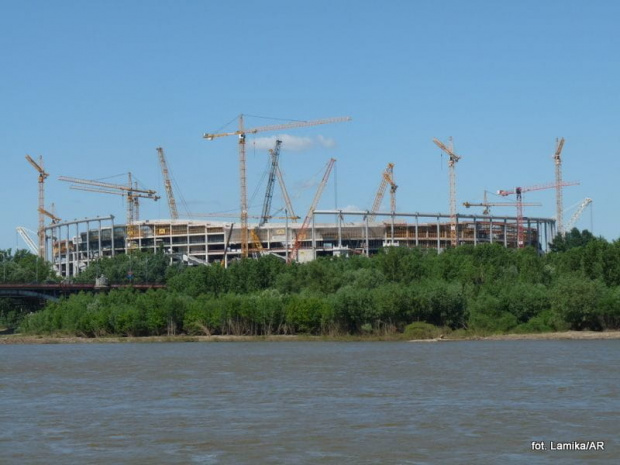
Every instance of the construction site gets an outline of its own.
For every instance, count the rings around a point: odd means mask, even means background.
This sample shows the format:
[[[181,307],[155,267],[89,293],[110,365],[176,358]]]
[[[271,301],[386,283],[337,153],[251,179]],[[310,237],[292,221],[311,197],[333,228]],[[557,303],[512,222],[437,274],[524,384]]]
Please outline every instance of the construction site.
[[[228,219],[217,215],[207,219],[193,218],[191,214],[180,215],[164,150],[160,146],[156,151],[161,170],[170,216],[166,219],[140,219],[140,199],[157,200],[164,196],[153,190],[140,187],[129,172],[126,184],[116,184],[94,180],[60,176],[59,180],[70,184],[71,189],[123,196],[126,202],[126,218],[120,220],[112,215],[65,221],[45,206],[45,181],[50,175],[44,168],[42,156],[36,161],[27,154],[26,159],[36,171],[38,178],[38,229],[35,234],[20,226],[17,230],[32,252],[51,262],[59,275],[65,277],[76,276],[96,259],[139,251],[161,252],[170,256],[171,261],[181,261],[189,265],[227,265],[236,260],[267,255],[274,255],[288,262],[305,262],[324,256],[372,255],[386,247],[417,247],[441,250],[465,244],[495,243],[509,248],[534,247],[543,254],[555,235],[569,230],[592,200],[586,197],[569,221],[564,223],[562,188],[579,183],[562,181],[562,154],[564,138],[556,140],[554,182],[499,191],[498,195],[509,198],[508,202],[495,202],[463,203],[464,208],[483,207],[482,213],[457,214],[456,187],[456,166],[461,157],[454,152],[451,139],[444,143],[437,139],[431,140],[448,158],[450,202],[448,213],[403,212],[397,209],[394,163],[388,163],[384,171],[378,174],[378,185],[372,206],[365,211],[334,210],[318,210],[317,206],[334,166],[335,158],[328,162],[309,209],[299,217],[287,191],[284,177],[279,167],[279,159],[282,143],[279,139],[269,151],[270,161],[261,214],[251,217],[248,212],[246,169],[246,135],[351,121],[350,117],[303,121],[245,129],[243,115],[238,118],[238,131],[202,135],[205,140],[231,136],[238,140],[240,204],[238,214]],[[523,207],[541,205],[523,202],[522,193],[554,188],[556,196],[556,218],[524,217]],[[277,183],[285,205],[283,216],[272,215],[272,201]],[[501,216],[491,213],[491,207],[514,207],[515,215]],[[389,209],[382,208],[384,198],[389,190]]]

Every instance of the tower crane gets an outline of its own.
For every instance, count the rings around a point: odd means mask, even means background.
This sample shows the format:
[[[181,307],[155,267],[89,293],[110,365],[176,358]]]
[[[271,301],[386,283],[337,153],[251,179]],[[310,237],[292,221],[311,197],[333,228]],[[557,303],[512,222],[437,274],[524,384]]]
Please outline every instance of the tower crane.
[[[395,213],[396,209],[396,191],[398,187],[399,186],[395,184],[393,177],[393,173],[391,173],[391,174],[388,181],[390,184],[390,211],[391,213]]]
[[[574,226],[578,220],[581,216],[583,212],[592,202],[592,198],[585,198],[581,203],[566,225],[565,231],[571,231]]]
[[[59,180],[76,184],[90,186],[92,187],[71,186],[72,189],[82,190],[110,194],[121,195],[127,197],[127,227],[139,219],[139,198],[148,198],[156,201],[160,198],[155,190],[143,189],[138,188],[133,184],[131,173],[128,173],[128,185],[122,185],[93,180],[87,180],[63,176],[59,176]]]
[[[312,219],[313,213],[316,208],[336,160],[333,157],[328,163],[323,177],[318,187],[310,207],[302,225],[297,231],[295,243],[294,243],[291,254],[289,256],[289,262],[297,258],[299,249],[300,249],[302,243],[306,236],[306,232]]]
[[[475,207],[486,207],[483,211],[483,215],[490,215],[490,207],[516,207],[518,203],[508,202],[483,202],[479,203],[465,202],[463,204],[466,208]],[[542,204],[538,202],[532,203],[522,203],[521,206],[542,206]]]
[[[388,184],[390,185],[390,209],[391,213],[394,213],[396,209],[396,203],[395,194],[398,187],[394,182],[393,171],[394,164],[389,162],[382,175],[382,179],[379,187],[377,191],[373,205],[370,211],[369,221],[373,221],[375,218],[374,212],[375,214],[379,209]]]
[[[433,141],[439,148],[449,156],[448,162],[449,172],[450,194],[450,212],[451,232],[450,234],[452,247],[457,245],[457,237],[456,206],[456,181],[455,164],[462,158],[454,153],[452,138],[450,138],[447,146],[434,137]]]
[[[39,160],[37,164],[29,155],[24,156],[30,164],[38,171],[38,199],[39,203],[38,210],[39,214],[38,219],[38,254],[40,258],[44,258],[45,254],[45,231],[44,233],[45,222],[44,213],[41,212],[44,210],[44,196],[45,192],[44,187],[45,179],[50,175],[43,169],[43,157],[39,155]]]
[[[179,218],[176,202],[173,192],[172,185],[166,160],[164,153],[163,148],[159,147],[155,149],[157,150],[161,169],[164,182],[164,186],[166,191],[171,219],[175,220]]]
[[[262,132],[281,130],[335,123],[340,122],[350,121],[351,117],[341,117],[324,119],[309,121],[299,121],[276,125],[258,127],[250,129],[244,128],[244,115],[239,115],[238,120],[239,129],[233,132],[221,133],[216,134],[208,133],[203,134],[203,138],[210,140],[221,137],[238,135],[239,165],[240,187],[240,219],[241,239],[242,257],[248,257],[248,208],[246,182],[246,164],[245,145],[246,135]]]
[[[556,149],[553,157],[555,162],[555,176],[556,198],[556,216],[557,230],[559,234],[564,234],[563,214],[562,171],[562,163],[561,154],[565,140],[564,140],[563,136],[560,140],[556,139]]]
[[[468,202],[464,202],[463,204],[466,208],[475,207],[485,207],[483,211],[483,215],[490,215],[490,207],[516,207],[518,203],[508,202],[487,202],[487,193],[485,190],[484,195],[483,202],[478,203]],[[522,203],[522,206],[541,206],[541,203],[535,202],[537,203]]]
[[[499,190],[496,194],[503,196],[507,196],[516,194],[517,216],[517,244],[520,249],[524,246],[523,215],[523,209],[522,194],[526,192],[549,189],[553,188],[557,188],[556,183],[550,183],[546,184],[542,184],[525,187],[517,187],[511,190]],[[562,182],[562,187],[566,186],[577,185],[580,183],[576,182]]]

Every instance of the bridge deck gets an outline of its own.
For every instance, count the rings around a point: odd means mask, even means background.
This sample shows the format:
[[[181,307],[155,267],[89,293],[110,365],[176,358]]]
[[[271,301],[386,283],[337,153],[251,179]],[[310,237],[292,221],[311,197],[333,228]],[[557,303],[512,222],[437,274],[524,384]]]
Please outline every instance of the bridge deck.
[[[103,287],[92,284],[49,283],[2,283],[0,286],[0,297],[35,298],[50,300],[56,300],[61,296],[67,295],[80,292],[106,292],[113,289],[131,288],[136,290],[145,291],[149,289],[157,289],[167,287],[163,284],[132,284],[128,285],[122,284],[114,284]]]

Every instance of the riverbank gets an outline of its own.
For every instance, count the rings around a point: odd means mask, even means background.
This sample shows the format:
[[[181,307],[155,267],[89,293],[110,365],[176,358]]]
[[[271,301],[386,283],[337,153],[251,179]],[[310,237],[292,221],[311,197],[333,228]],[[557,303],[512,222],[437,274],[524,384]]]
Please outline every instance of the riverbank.
[[[69,336],[50,336],[44,335],[38,336],[14,334],[0,336],[0,345],[21,344],[81,344],[104,343],[151,343],[180,342],[230,342],[291,341],[369,341],[405,341],[401,338],[363,336],[365,337],[337,336],[332,337],[322,336],[292,335],[252,336],[189,336],[185,335],[169,336],[123,337],[107,337],[93,338]],[[470,340],[483,341],[538,340],[597,340],[620,339],[620,331],[568,331],[562,332],[519,334],[504,334],[485,336],[473,336],[455,338],[447,337],[431,339],[424,339],[410,340],[410,342],[444,342]]]
[[[620,331],[567,331],[565,332],[533,333],[534,334],[508,334],[488,336],[480,339],[489,340],[587,340],[610,339],[620,339]]]

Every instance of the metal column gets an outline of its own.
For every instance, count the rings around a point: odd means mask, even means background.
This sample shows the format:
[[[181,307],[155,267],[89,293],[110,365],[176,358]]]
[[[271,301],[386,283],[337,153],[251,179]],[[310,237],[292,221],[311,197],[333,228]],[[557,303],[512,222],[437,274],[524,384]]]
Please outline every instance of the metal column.
[[[366,249],[366,255],[368,258],[369,254],[369,227],[368,223],[369,219],[367,214],[365,217],[365,229]]]
[[[115,255],[115,238],[114,240],[115,232],[114,218],[115,217],[111,216],[111,245],[112,251],[111,256],[114,257]]]
[[[312,217],[312,229],[311,233],[312,243],[313,259],[316,259],[317,254],[316,253],[316,248],[315,229],[315,215],[313,210]]]

